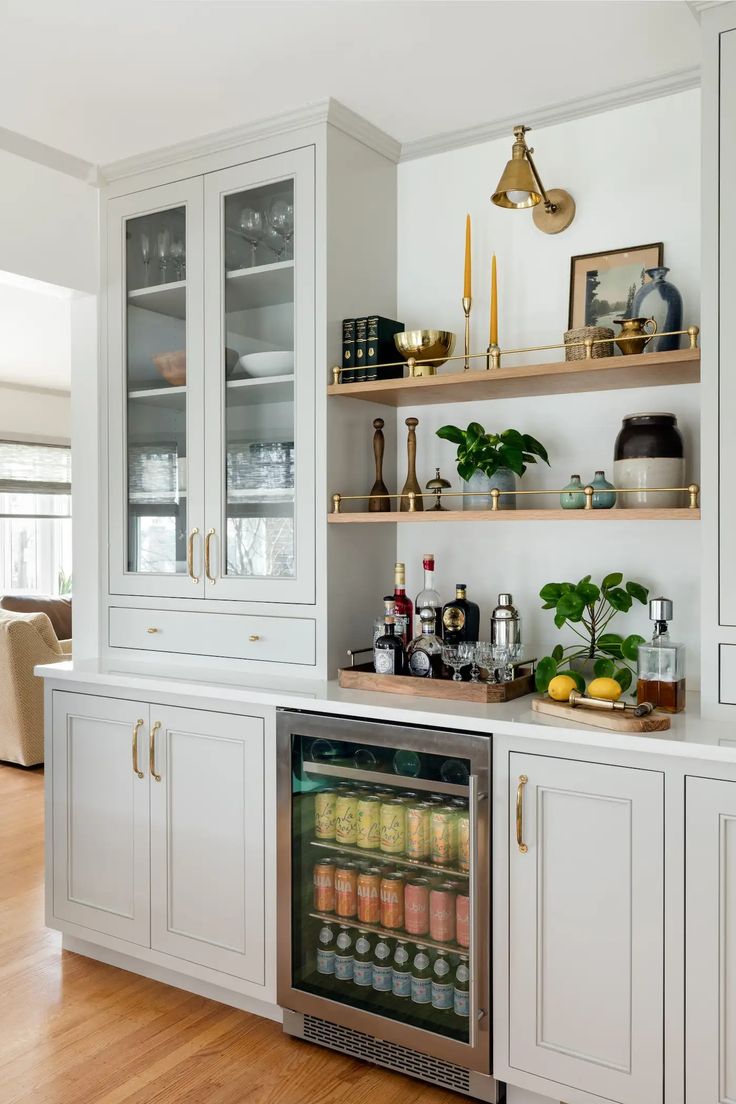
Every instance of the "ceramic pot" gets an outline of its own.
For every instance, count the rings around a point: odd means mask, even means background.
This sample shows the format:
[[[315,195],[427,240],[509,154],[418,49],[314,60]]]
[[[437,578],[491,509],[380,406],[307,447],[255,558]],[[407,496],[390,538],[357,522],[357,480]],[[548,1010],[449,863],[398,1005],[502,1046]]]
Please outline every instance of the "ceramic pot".
[[[684,486],[685,480],[685,464],[683,443],[675,415],[670,413],[641,413],[625,417],[615,443],[614,460],[614,483],[619,488],[638,488],[637,492],[618,496],[619,508],[655,507],[669,508],[682,506],[682,492],[656,493],[648,492],[647,488]]]
[[[501,491],[512,491],[516,489],[516,474],[509,469],[501,468],[490,478],[490,489],[496,488]],[[517,506],[517,495],[500,494],[498,504],[500,510],[514,510]]]
[[[560,504],[563,509],[584,509],[585,503],[584,485],[581,481],[580,474],[572,474],[568,484],[560,495]]]
[[[494,488],[504,491],[516,490],[516,475],[508,469],[499,469],[494,475],[490,477],[479,471],[475,472],[470,480],[463,482],[463,491],[477,491],[477,494],[467,495],[463,498],[463,509],[469,510],[478,509],[486,509],[491,507],[491,498],[490,491]],[[516,495],[501,494],[499,498],[499,509],[516,509]]]
[[[664,278],[670,270],[663,266],[645,270],[651,281],[642,285],[637,292],[633,302],[632,314],[653,318],[657,324],[658,332],[663,332],[682,329],[683,308],[682,297],[678,289]],[[670,351],[678,349],[680,345],[680,336],[655,337],[650,344],[650,351]]]
[[[594,493],[592,497],[592,505],[593,509],[611,509],[616,503],[616,495],[614,486],[606,480],[604,471],[600,470],[595,472],[595,477],[590,484],[594,489]]]
[[[616,344],[623,355],[634,355],[644,352],[646,346],[657,331],[657,324],[654,319],[641,317],[633,317],[626,319],[615,319],[614,324],[621,326],[621,331],[616,340]],[[653,327],[648,331],[647,326]]]

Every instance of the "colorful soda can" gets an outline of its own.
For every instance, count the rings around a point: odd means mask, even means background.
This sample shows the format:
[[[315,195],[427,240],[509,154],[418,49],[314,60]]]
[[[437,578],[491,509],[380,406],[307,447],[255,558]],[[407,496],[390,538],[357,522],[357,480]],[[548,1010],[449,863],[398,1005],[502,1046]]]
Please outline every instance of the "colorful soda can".
[[[426,935],[429,930],[429,903],[430,883],[427,878],[413,879],[406,883],[404,901],[405,923],[405,930],[412,935]]]
[[[430,852],[430,823],[431,805],[427,803],[411,803],[406,810],[406,823],[405,852],[408,858],[420,861],[429,858]]]
[[[402,928],[404,924],[404,892],[405,888],[403,875],[399,873],[393,873],[383,876],[380,887],[380,922],[382,927],[394,930]]]
[[[357,832],[358,794],[353,791],[342,791],[336,795],[335,810],[335,842],[347,846],[354,846],[357,842]]]
[[[445,882],[431,886],[429,897],[429,927],[431,940],[438,942],[451,942],[455,939],[456,929],[456,896],[454,888]]]
[[[437,865],[451,865],[457,861],[458,848],[457,839],[458,834],[457,815],[457,810],[448,806],[441,806],[432,810],[430,815],[431,861]]]
[[[324,859],[315,864],[313,871],[314,903],[315,910],[323,913],[335,911],[335,868],[337,859]]]
[[[405,847],[406,805],[399,800],[394,799],[380,803],[380,851],[391,854],[403,854]]]
[[[335,824],[337,791],[333,789],[327,789],[322,791],[315,793],[314,800],[315,828],[315,838],[323,840],[335,840]]]
[[[357,913],[359,921],[368,924],[379,924],[381,911],[380,893],[382,874],[378,868],[370,868],[360,872],[357,879]]]
[[[470,943],[470,920],[469,897],[466,891],[462,890],[456,894],[456,941],[462,946],[469,947]]]
[[[380,834],[380,816],[382,801],[378,795],[360,795],[357,807],[357,836],[356,841],[359,848],[370,850],[379,850],[381,841]]]
[[[346,918],[351,918],[357,916],[357,891],[358,869],[356,863],[341,863],[335,867],[335,911],[337,915]]]
[[[466,872],[470,872],[471,857],[470,818],[468,810],[458,810],[457,819],[457,833],[458,863],[459,869]]]

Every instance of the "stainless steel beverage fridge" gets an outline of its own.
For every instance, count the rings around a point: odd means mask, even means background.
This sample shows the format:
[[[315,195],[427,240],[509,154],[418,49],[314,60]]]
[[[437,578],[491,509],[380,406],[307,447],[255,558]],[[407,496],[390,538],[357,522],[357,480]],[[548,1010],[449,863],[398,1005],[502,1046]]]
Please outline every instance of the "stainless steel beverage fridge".
[[[490,739],[485,736],[282,710],[278,720],[278,996],[288,1033],[489,1102],[497,1101],[497,1085],[491,1075],[490,956]]]

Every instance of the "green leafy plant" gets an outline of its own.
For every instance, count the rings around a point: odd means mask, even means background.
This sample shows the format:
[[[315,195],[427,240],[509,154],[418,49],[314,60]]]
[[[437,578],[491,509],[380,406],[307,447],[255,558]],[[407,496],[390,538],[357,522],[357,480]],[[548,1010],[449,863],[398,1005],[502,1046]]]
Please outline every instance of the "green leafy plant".
[[[457,445],[456,461],[458,474],[464,480],[468,481],[477,470],[491,478],[499,469],[508,469],[522,477],[528,464],[535,464],[538,458],[549,464],[547,451],[541,443],[531,436],[510,428],[499,434],[490,434],[477,422],[471,422],[465,430],[452,425],[446,425],[437,430],[437,436]]]
[[[553,610],[557,629],[569,628],[582,641],[568,646],[556,645],[551,654],[540,659],[536,673],[537,689],[545,693],[552,678],[559,674],[568,674],[575,680],[580,690],[585,691],[585,678],[572,667],[578,661],[592,661],[594,676],[614,678],[625,692],[631,686],[639,645],[645,641],[640,635],[632,634],[625,637],[606,630],[615,616],[629,612],[635,600],[646,605],[649,591],[641,583],[624,581],[622,572],[614,572],[605,576],[600,584],[593,584],[589,574],[576,584],[566,582],[545,584],[538,594],[543,601],[542,609]]]

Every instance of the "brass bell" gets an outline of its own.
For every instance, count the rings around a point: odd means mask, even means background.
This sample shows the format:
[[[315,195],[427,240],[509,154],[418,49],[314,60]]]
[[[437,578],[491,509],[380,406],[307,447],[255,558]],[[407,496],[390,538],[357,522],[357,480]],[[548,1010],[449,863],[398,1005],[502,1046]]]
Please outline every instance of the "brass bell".
[[[427,482],[426,489],[431,492],[436,496],[436,504],[430,509],[433,511],[442,511],[447,512],[441,504],[442,491],[451,488],[451,483],[445,479],[441,477],[439,467],[437,467],[435,477]]]

